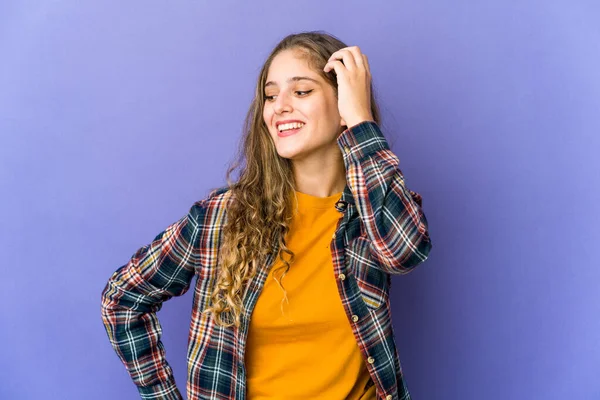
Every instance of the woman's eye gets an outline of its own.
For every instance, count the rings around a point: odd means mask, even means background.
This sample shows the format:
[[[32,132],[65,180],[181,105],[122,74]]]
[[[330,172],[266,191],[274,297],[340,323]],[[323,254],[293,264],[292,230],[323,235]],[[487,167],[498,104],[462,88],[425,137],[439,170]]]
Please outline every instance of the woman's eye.
[[[308,94],[314,90],[309,90],[307,91],[295,91],[295,93],[301,96],[304,96]],[[274,101],[276,97],[276,95],[273,95],[269,96],[264,96],[265,101]]]

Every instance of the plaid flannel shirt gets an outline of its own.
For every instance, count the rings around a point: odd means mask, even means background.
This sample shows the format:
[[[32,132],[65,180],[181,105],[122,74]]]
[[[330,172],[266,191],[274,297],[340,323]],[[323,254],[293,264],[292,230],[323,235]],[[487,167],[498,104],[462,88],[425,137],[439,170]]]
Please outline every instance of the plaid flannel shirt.
[[[153,241],[137,250],[128,262],[113,273],[102,292],[102,319],[111,344],[126,368],[143,399],[183,399],[176,385],[161,339],[161,327],[156,314],[169,298],[185,294],[196,277],[187,354],[187,396],[188,400],[207,399],[246,399],[244,355],[250,317],[272,264],[278,252],[277,247],[268,255],[266,264],[245,289],[243,300],[244,309],[241,327],[224,328],[216,325],[211,317],[201,313],[209,304],[209,296],[217,275],[216,269],[221,227],[225,220],[227,203],[230,198],[228,187],[212,190],[205,199],[195,202],[187,214],[155,237]],[[390,275],[407,273],[427,258],[432,246],[420,195],[406,188],[398,160],[375,122],[365,121],[344,131],[337,139],[345,163],[347,184],[336,206],[341,215],[330,245],[333,261],[333,268],[341,301],[376,389],[378,399],[395,400],[410,400],[410,395],[405,384],[396,346],[389,305]]]

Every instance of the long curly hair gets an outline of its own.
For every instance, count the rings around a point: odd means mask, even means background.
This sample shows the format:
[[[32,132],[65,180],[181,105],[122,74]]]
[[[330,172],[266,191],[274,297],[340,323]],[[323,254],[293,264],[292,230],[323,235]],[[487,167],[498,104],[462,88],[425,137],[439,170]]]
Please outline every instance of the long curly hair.
[[[332,35],[321,31],[312,31],[288,35],[277,44],[266,60],[259,74],[254,97],[246,116],[236,158],[227,170],[226,179],[231,197],[226,210],[227,220],[223,227],[217,276],[213,291],[210,296],[211,305],[202,312],[214,315],[215,323],[224,327],[240,326],[242,310],[242,296],[248,283],[264,265],[267,256],[276,243],[279,249],[277,256],[285,270],[277,282],[283,291],[283,299],[287,300],[286,290],[281,281],[294,261],[295,255],[286,245],[285,239],[295,212],[295,183],[291,160],[279,156],[262,114],[265,103],[264,88],[271,63],[280,52],[287,50],[297,50],[308,62],[334,89],[337,98],[337,81],[334,69],[326,74],[323,69],[332,53],[348,46]],[[371,111],[376,123],[380,123],[380,113],[371,84]],[[241,170],[236,182],[231,182],[231,174],[237,167]],[[342,126],[340,133],[346,128]]]

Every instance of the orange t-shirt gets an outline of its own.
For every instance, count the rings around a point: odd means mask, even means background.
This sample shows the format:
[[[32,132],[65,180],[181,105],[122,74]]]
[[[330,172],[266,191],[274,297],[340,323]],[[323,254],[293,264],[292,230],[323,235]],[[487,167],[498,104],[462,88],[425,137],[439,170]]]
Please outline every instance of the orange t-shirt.
[[[295,215],[286,239],[286,245],[296,254],[296,259],[282,281],[283,263],[279,260],[273,265],[251,316],[245,358],[247,373],[247,395],[249,400],[337,399],[366,400],[375,399],[375,390],[348,320],[342,305],[335,280],[330,245],[338,220],[342,216],[335,208],[335,203],[341,196],[341,192],[325,198],[316,197],[296,191],[299,212]],[[283,291],[275,279],[280,280],[287,292],[287,301],[282,303]],[[365,390],[368,382],[372,386]]]

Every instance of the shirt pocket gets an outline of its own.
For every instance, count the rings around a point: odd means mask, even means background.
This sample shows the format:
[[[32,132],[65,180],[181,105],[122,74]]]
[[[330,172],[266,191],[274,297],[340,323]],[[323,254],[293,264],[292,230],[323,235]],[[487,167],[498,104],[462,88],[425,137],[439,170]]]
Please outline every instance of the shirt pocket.
[[[374,310],[386,305],[389,297],[390,275],[382,270],[375,259],[371,255],[370,246],[371,242],[366,236],[359,236],[352,240],[346,250],[346,259],[348,263],[349,270],[354,275],[361,294],[362,299],[368,308]]]

